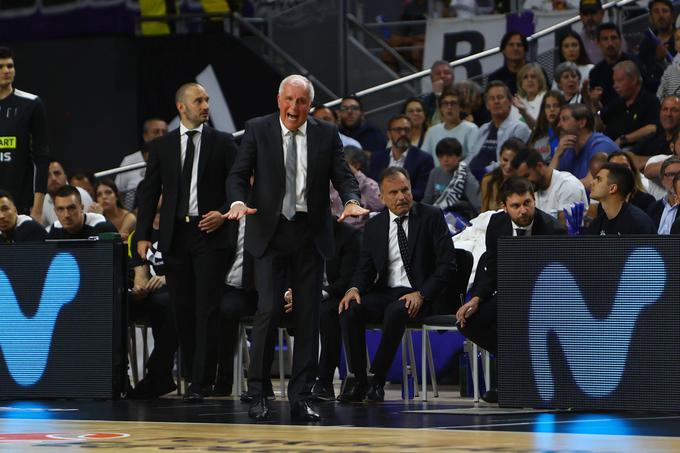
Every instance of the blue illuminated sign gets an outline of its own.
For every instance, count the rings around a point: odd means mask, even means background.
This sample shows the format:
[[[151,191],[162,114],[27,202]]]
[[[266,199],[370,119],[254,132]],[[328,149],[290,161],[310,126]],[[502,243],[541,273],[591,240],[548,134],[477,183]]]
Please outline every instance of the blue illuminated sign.
[[[46,275],[37,311],[32,318],[28,318],[23,314],[12,286],[5,272],[0,268],[0,323],[0,345],[10,374],[16,383],[22,386],[30,386],[36,384],[42,377],[46,367],[51,345],[56,320],[62,308],[76,297],[80,286],[80,274],[77,262],[71,253],[57,253],[52,260]]]
[[[571,272],[563,264],[554,262],[546,266],[537,277],[531,297],[528,325],[528,341],[530,357],[534,377],[541,400],[548,402],[555,397],[555,380],[549,355],[549,337],[556,337],[576,385],[589,397],[602,397],[610,395],[620,384],[628,360],[634,328],[642,309],[658,301],[666,286],[666,269],[664,261],[657,250],[651,247],[639,247],[632,250],[626,260],[619,279],[611,310],[606,317],[593,317],[580,288]]]

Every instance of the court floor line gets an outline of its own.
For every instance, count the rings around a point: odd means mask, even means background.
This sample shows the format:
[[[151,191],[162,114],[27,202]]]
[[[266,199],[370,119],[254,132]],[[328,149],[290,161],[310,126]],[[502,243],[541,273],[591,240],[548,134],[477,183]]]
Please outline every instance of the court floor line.
[[[613,421],[646,420],[680,419],[680,416],[662,416],[658,417],[627,417],[592,419],[566,420],[554,421],[524,421],[509,423],[500,423],[482,424],[455,426],[443,426],[423,428],[414,428],[423,430],[434,429],[457,429],[464,430],[476,428],[497,427],[517,426],[536,425],[572,424],[579,423],[597,423]]]

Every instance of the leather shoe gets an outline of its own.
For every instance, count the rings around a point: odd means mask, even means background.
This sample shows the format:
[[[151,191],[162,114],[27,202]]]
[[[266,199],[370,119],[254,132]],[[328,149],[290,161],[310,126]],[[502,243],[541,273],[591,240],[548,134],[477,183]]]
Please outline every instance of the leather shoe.
[[[270,410],[267,398],[261,395],[257,395],[259,396],[253,398],[250,404],[248,414],[250,418],[256,421],[264,421],[269,419],[270,415]]]
[[[240,401],[243,403],[250,403],[254,400],[257,395],[253,393],[247,392],[242,392],[240,396]],[[276,399],[274,392],[272,387],[269,387],[266,392],[266,396],[267,400],[272,401]]]
[[[346,382],[345,387],[342,392],[338,397],[338,401],[342,403],[358,403],[363,401],[366,395],[366,384],[360,382],[356,380],[349,381],[351,382]]]
[[[495,389],[491,389],[487,391],[481,397],[482,400],[488,403],[495,404],[499,403],[498,402],[498,397],[497,390]]]
[[[199,403],[203,401],[204,400],[204,396],[202,392],[203,391],[200,391],[189,389],[185,395],[183,397],[183,401],[193,403]]]
[[[317,380],[314,384],[311,390],[311,400],[326,402],[335,400],[335,393],[332,385],[328,385],[321,382],[322,381]]]
[[[311,422],[317,422],[321,419],[319,415],[311,406],[308,401],[300,401],[291,405],[291,417],[294,421]]]
[[[366,393],[366,400],[370,402],[383,402],[385,397],[384,384],[372,383],[369,387]]]

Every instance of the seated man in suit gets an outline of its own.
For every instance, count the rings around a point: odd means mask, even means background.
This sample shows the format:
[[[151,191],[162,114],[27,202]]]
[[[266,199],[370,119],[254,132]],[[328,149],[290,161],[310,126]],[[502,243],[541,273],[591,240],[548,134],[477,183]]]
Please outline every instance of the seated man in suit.
[[[0,244],[4,243],[27,242],[43,241],[47,234],[46,230],[37,222],[28,215],[19,215],[13,197],[9,192],[0,189]]]
[[[340,322],[345,343],[348,347],[350,368],[356,378],[354,386],[348,386],[340,397],[340,402],[360,402],[366,398],[371,402],[383,401],[385,380],[389,367],[398,348],[407,322],[418,319],[428,314],[436,300],[455,277],[455,252],[449,231],[440,209],[413,202],[409,174],[405,169],[397,167],[387,167],[380,176],[379,181],[382,199],[388,209],[369,220],[364,230],[359,263],[352,279],[352,285],[339,303]],[[371,367],[373,378],[369,385],[366,369],[365,328],[367,322],[382,322],[382,337]]]
[[[398,115],[389,120],[387,133],[391,144],[390,148],[372,152],[369,177],[377,181],[382,171],[388,167],[399,167],[404,168],[409,172],[412,191],[412,196],[415,201],[421,201],[424,196],[429,175],[434,166],[432,155],[411,145],[412,122],[406,115]]]
[[[498,239],[502,236],[520,236],[561,235],[567,233],[556,219],[535,207],[535,197],[532,184],[525,178],[514,176],[503,182],[499,192],[499,197],[504,211],[491,215],[486,234],[486,251],[479,261],[475,281],[471,290],[472,296],[469,301],[460,307],[456,314],[459,330],[464,336],[491,353],[496,354],[498,349],[497,340],[496,294],[500,290],[497,286],[497,253]],[[492,390],[483,398],[489,402],[494,402],[495,395]]]
[[[677,214],[678,210],[679,202],[678,198],[672,183],[674,178],[680,171],[680,156],[670,156],[661,164],[660,177],[661,183],[667,193],[663,197],[648,207],[647,213],[654,222],[658,234],[670,234],[670,228],[676,218],[680,218]]]
[[[116,227],[105,219],[104,215],[93,213],[85,213],[79,190],[74,186],[64,185],[53,194],[54,210],[58,219],[49,228],[47,239],[86,239],[92,236],[97,236],[102,233],[118,233]]]

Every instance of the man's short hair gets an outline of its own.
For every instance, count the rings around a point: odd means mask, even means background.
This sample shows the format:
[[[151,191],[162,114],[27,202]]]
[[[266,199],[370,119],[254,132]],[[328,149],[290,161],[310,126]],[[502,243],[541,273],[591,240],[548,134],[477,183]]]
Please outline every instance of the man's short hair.
[[[605,169],[609,171],[607,178],[607,182],[611,184],[616,184],[618,188],[618,191],[624,199],[631,193],[634,188],[634,183],[635,183],[633,174],[628,167],[622,164],[608,162],[603,164],[600,171]]]
[[[182,102],[187,90],[192,87],[200,87],[201,85],[195,82],[190,82],[188,83],[182,84],[177,90],[175,94],[175,103]]]
[[[518,31],[507,31],[503,36],[500,43],[500,48],[502,52],[509,42],[511,38],[515,36],[519,36],[521,40],[522,45],[526,53],[529,48],[527,38],[523,34]]]
[[[430,67],[430,73],[432,73],[437,66],[446,65],[452,72],[453,70],[450,66],[448,61],[444,60],[435,60]]]
[[[446,97],[455,97],[460,101],[461,96],[460,95],[458,91],[454,89],[445,89],[440,96],[437,101],[438,108],[439,107],[441,107],[441,104]]]
[[[526,163],[527,167],[531,169],[535,169],[539,163],[544,163],[543,157],[541,155],[538,151],[532,148],[526,148],[519,151],[514,158],[511,163],[512,167],[515,169],[519,168],[523,163]]]
[[[364,173],[368,172],[369,165],[369,161],[368,154],[362,149],[355,146],[344,146],[344,152],[347,163],[357,168]]]
[[[532,183],[528,179],[517,176],[512,176],[503,182],[499,190],[499,200],[503,203],[505,203],[509,197],[514,194],[523,195],[521,194],[530,193],[533,198],[534,196],[534,191]]]
[[[632,61],[628,60],[624,60],[616,64],[613,68],[613,70],[621,69],[627,76],[635,80],[639,83],[642,83],[642,79],[640,71],[637,65]]]
[[[388,132],[391,128],[393,123],[399,120],[407,120],[412,126],[412,121],[407,115],[403,114],[399,114],[390,118],[388,122]]]
[[[579,6],[579,10],[580,14],[592,14],[597,12],[602,11],[602,5],[600,0],[581,0]]]
[[[143,128],[142,132],[145,133],[149,132],[150,124],[153,122],[161,121],[164,122],[166,121],[162,119],[157,117],[153,117],[145,120],[143,124]]]
[[[503,82],[499,80],[492,80],[487,86],[484,93],[484,101],[486,102],[489,91],[493,88],[503,88],[505,92],[508,99],[512,101],[513,96],[511,91],[507,85]]]
[[[0,189],[0,198],[6,198],[14,204],[16,204],[12,195],[9,191],[2,189]]]
[[[621,33],[618,27],[614,23],[610,22],[606,22],[601,24],[597,27],[596,32],[597,41],[599,41],[601,32],[605,30],[615,30],[620,40],[621,36]]]
[[[583,104],[568,104],[564,106],[563,105],[562,109],[569,109],[571,112],[574,119],[578,121],[585,119],[586,123],[585,127],[590,131],[593,131],[595,122],[594,117],[592,110]]]
[[[57,190],[54,195],[54,200],[58,197],[69,197],[74,194],[78,202],[82,204],[82,199],[79,191],[76,186],[66,184]]]
[[[660,176],[663,177],[663,173],[664,175],[666,169],[671,165],[676,164],[680,164],[680,156],[671,156],[662,162],[660,170]]]
[[[437,144],[435,149],[435,153],[437,157],[448,156],[455,155],[459,157],[462,156],[463,151],[462,146],[458,139],[450,137],[447,137],[440,140]]]
[[[0,59],[7,59],[14,58],[12,50],[9,48],[4,46],[0,46]]]
[[[363,111],[363,106],[361,101],[359,97],[355,95],[349,95],[342,98],[341,101],[340,105],[346,100],[353,100],[358,103],[360,110]]]
[[[406,169],[402,167],[391,166],[386,168],[381,172],[379,176],[378,181],[379,186],[381,186],[383,181],[388,178],[394,177],[399,175],[403,175],[406,179],[410,181],[409,173]]]
[[[661,3],[665,5],[673,12],[672,2],[669,0],[650,0],[648,4],[648,9],[651,13],[652,6],[657,3]]]
[[[287,84],[295,86],[302,86],[307,89],[309,96],[309,100],[310,104],[314,99],[315,93],[314,87],[311,81],[307,78],[301,75],[297,74],[293,74],[284,78],[281,82],[279,86],[278,92],[279,94],[283,93],[284,87]]]

